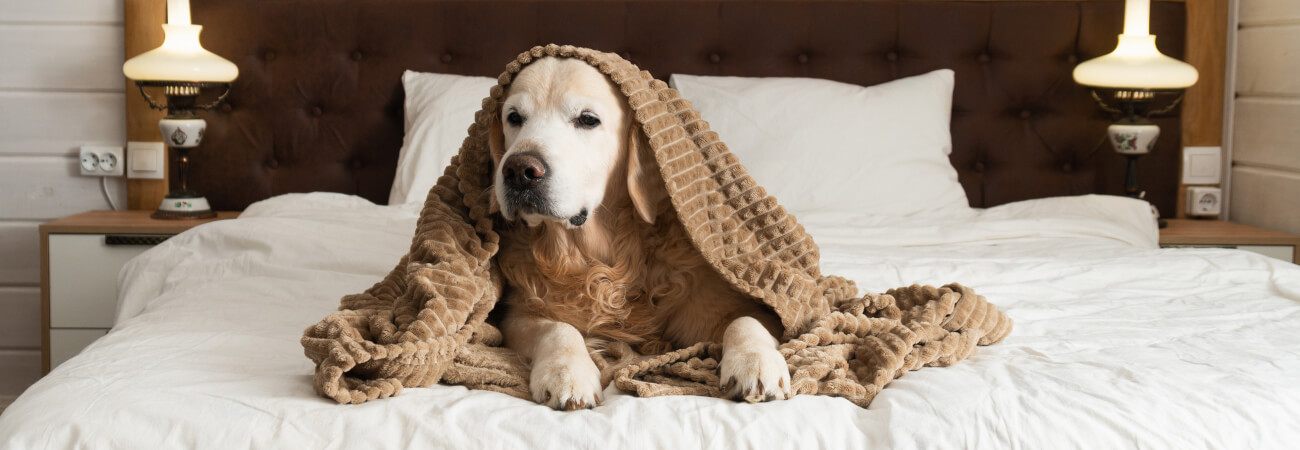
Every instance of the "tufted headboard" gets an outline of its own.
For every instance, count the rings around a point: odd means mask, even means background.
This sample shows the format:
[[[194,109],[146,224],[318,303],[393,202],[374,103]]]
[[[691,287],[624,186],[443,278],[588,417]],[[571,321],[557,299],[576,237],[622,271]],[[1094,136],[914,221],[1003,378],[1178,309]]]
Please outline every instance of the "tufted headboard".
[[[356,194],[382,204],[387,199],[403,134],[401,74],[405,70],[496,76],[513,56],[535,44],[560,43],[616,51],[662,79],[673,73],[718,75],[815,77],[868,85],[947,67],[956,70],[952,160],[973,206],[986,207],[1029,198],[1086,193],[1122,193],[1124,162],[1102,139],[1110,119],[1070,77],[1077,62],[1111,51],[1122,24],[1123,1],[611,1],[589,2],[553,1],[501,2],[413,0],[192,0],[193,23],[204,25],[203,46],[234,61],[242,71],[225,106],[204,116],[210,125],[202,148],[193,154],[192,184],[220,210],[242,209],[252,202],[286,192],[329,191]],[[1180,122],[1176,114],[1157,120],[1163,131],[1156,151],[1141,160],[1142,182],[1151,200],[1167,215],[1174,210],[1178,171]],[[1183,56],[1186,15],[1184,3],[1159,1],[1152,4],[1152,29],[1164,54]]]

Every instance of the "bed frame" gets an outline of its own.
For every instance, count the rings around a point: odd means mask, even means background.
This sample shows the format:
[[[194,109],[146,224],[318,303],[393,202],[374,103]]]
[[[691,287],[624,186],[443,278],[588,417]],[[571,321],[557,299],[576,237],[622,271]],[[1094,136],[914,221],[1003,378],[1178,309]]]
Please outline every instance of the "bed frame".
[[[1122,1],[524,1],[502,2],[419,0],[191,0],[193,23],[204,25],[203,46],[237,63],[241,73],[225,106],[204,116],[210,123],[203,146],[193,155],[192,185],[207,196],[216,210],[239,210],[256,201],[287,192],[328,191],[355,194],[379,203],[386,202],[403,136],[401,73],[405,70],[496,76],[507,61],[535,44],[563,43],[618,52],[662,79],[674,73],[718,75],[815,77],[868,85],[947,67],[957,71],[952,126],[954,148],[951,159],[973,206],[986,207],[1029,198],[1090,193],[1122,194],[1124,162],[1102,139],[1110,118],[1092,102],[1086,90],[1072,81],[1071,71],[1078,62],[1111,51],[1122,24]],[[1205,114],[1206,104],[1222,100],[1222,75],[1202,70],[1202,84],[1218,84],[1218,96],[1190,92],[1184,110],[1156,120],[1163,130],[1156,151],[1141,160],[1142,184],[1166,217],[1176,212],[1182,127],[1221,129],[1221,115]],[[160,44],[165,0],[126,0],[127,57]],[[1180,59],[1185,56],[1189,4],[1178,1],[1153,2],[1151,29],[1162,52]],[[157,114],[146,110],[138,96],[128,95],[128,135],[131,140],[157,140]],[[165,182],[130,181],[131,208],[152,209],[165,190]],[[1197,113],[1196,124],[1179,117],[1184,111]]]

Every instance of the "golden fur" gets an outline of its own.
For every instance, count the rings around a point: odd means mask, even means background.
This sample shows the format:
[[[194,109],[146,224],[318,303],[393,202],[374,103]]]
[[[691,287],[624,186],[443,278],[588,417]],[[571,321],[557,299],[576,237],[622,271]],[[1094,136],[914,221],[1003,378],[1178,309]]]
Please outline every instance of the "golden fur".
[[[586,341],[627,343],[645,354],[655,354],[705,341],[724,342],[724,335],[747,346],[762,346],[752,359],[784,377],[769,374],[770,389],[788,389],[788,375],[775,349],[773,336],[781,336],[782,328],[776,315],[759,303],[735,291],[700,254],[676,217],[644,133],[633,124],[625,104],[618,106],[625,114],[615,123],[604,123],[623,135],[613,167],[608,172],[602,201],[584,225],[570,228],[564,220],[543,220],[530,226],[519,220],[508,220],[500,215],[501,249],[497,260],[506,285],[504,297],[508,310],[503,328],[506,343],[526,358],[552,357],[545,352],[577,353],[564,345],[539,350],[538,340],[575,342],[576,337],[547,324],[560,323],[571,325]],[[567,83],[582,83],[581,77],[562,77],[563,70],[539,63],[545,73],[529,77],[531,67],[520,75],[512,89],[529,89],[543,93],[522,102],[562,102]],[[494,119],[490,133],[490,152],[498,173],[509,152],[501,117]],[[752,379],[738,395],[763,399],[784,398],[781,393],[764,392],[763,381]],[[546,381],[534,376],[534,396],[540,403],[550,400],[551,392],[539,393]],[[727,334],[729,325],[746,316],[759,321]],[[569,404],[551,406],[569,408],[591,406],[581,399]],[[596,97],[591,86],[579,87],[585,97]],[[529,151],[536,151],[537,143],[527,141]],[[586,367],[587,361],[569,361]],[[579,146],[565,151],[585,151]],[[749,367],[748,361],[732,365]],[[582,64],[578,69],[595,71]]]
[[[642,353],[658,353],[668,349],[663,334],[666,325],[655,311],[664,299],[686,299],[691,292],[712,291],[696,285],[701,282],[713,283],[727,291],[725,281],[718,277],[696,277],[713,270],[693,247],[670,208],[663,204],[668,199],[660,186],[628,190],[629,183],[620,175],[629,169],[624,155],[609,184],[602,211],[581,228],[568,229],[547,221],[536,227],[527,227],[517,223],[503,233],[500,268],[514,294],[507,294],[511,307],[521,307],[536,315],[572,325],[587,336],[625,342],[641,348]],[[640,196],[659,217],[651,216],[655,223],[646,223],[632,205],[634,196]],[[654,168],[629,174],[649,179],[643,186],[654,186]],[[637,153],[645,146],[637,145],[639,130],[634,130],[628,147]],[[720,338],[721,330],[713,330],[707,338]],[[677,347],[695,342],[676,342]]]

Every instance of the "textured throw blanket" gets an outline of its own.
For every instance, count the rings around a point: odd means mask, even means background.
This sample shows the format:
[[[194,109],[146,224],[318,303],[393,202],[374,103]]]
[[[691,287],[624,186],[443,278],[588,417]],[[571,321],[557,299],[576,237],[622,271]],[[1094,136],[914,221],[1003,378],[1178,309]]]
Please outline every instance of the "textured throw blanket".
[[[479,111],[459,152],[426,199],[409,252],[383,280],[364,292],[343,297],[339,310],[305,331],[302,340],[306,355],[316,363],[315,391],[341,403],[359,403],[398,394],[403,387],[425,387],[437,383],[456,384],[528,398],[528,368],[502,342],[501,332],[486,320],[502,294],[502,278],[493,264],[500,240],[494,225],[499,216],[489,213],[493,169],[488,147],[489,125],[503,99],[504,88],[532,61],[547,56],[580,59],[610,77],[634,112],[634,121],[647,135],[678,219],[701,254],[733,288],[774,309],[786,329],[779,350],[790,366],[793,393],[841,396],[865,408],[886,383],[912,369],[953,364],[972,354],[977,346],[1000,342],[1011,330],[1011,320],[983,297],[958,284],[941,287],[914,286],[861,296],[852,282],[819,272],[819,250],[801,225],[755,182],[690,104],[665,84],[615,54],[565,46],[534,47],[509,64]],[[637,359],[612,373],[614,385],[641,396],[680,395],[721,396],[718,379],[721,343],[701,343],[690,347]],[[620,356],[616,350],[597,363],[603,369]]]

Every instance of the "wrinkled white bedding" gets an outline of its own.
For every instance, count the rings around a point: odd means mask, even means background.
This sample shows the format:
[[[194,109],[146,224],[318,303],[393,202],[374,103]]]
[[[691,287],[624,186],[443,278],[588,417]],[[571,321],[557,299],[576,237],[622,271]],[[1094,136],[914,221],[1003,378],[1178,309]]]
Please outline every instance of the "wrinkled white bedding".
[[[968,217],[891,219],[820,214],[799,217],[821,245],[823,272],[845,275],[867,291],[910,284],[959,281],[980,291],[1017,321],[1011,337],[952,367],[920,369],[895,381],[865,410],[835,398],[800,396],[788,401],[755,405],[698,397],[636,398],[608,389],[605,407],[565,414],[500,394],[445,386],[406,390],[397,398],[342,407],[311,392],[312,366],[297,343],[302,330],[335,309],[340,296],[361,291],[380,279],[407,249],[418,206],[384,207],[336,194],[285,195],[253,205],[240,219],[205,225],[171,239],[128,264],[121,275],[124,286],[115,330],[30,388],[0,418],[0,446],[7,448],[402,448],[406,447],[575,448],[1014,448],[1281,448],[1300,442],[1300,267],[1237,250],[1156,248],[1156,230],[1143,202],[1096,196],[1031,201],[980,211]]]

